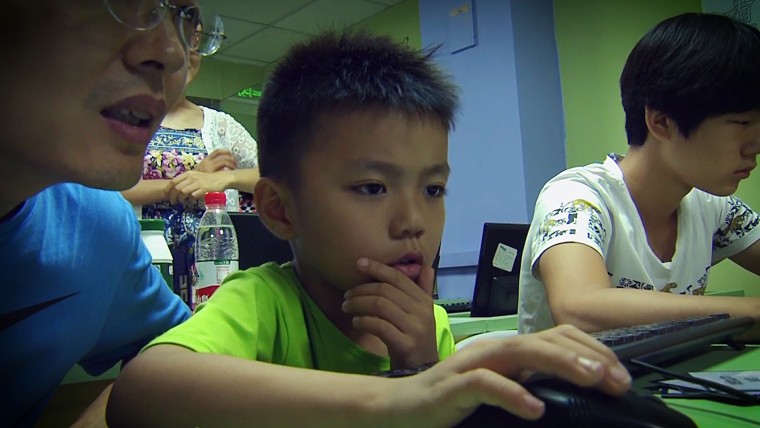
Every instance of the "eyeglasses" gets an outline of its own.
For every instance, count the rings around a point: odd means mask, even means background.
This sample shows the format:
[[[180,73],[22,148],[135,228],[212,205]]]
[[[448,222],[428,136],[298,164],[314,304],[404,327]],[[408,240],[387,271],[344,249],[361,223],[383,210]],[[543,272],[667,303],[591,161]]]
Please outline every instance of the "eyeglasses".
[[[205,13],[196,5],[179,6],[173,5],[166,0],[104,0],[105,5],[111,15],[119,22],[130,28],[143,31],[155,28],[170,13],[178,33],[186,46],[201,55],[208,56],[216,52],[221,46],[225,39],[223,22],[220,16],[212,13]]]

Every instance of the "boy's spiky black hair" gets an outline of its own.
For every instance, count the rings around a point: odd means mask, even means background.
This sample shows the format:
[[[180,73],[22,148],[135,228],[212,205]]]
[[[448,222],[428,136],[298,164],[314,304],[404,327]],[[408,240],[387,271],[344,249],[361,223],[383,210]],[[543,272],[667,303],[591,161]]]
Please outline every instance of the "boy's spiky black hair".
[[[276,66],[264,88],[259,105],[257,124],[258,132],[258,162],[261,176],[278,178],[293,183],[297,182],[299,161],[303,153],[313,148],[312,134],[316,123],[327,115],[348,111],[375,109],[381,111],[395,112],[412,117],[437,120],[448,130],[452,129],[458,105],[457,90],[450,80],[434,63],[432,57],[434,49],[422,51],[411,48],[386,36],[374,35],[367,31],[325,32],[303,43],[294,46]]]

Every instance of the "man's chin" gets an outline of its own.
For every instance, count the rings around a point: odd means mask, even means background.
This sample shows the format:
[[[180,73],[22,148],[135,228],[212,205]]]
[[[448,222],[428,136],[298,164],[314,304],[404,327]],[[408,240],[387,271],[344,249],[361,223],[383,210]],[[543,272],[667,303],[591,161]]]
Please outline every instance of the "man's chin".
[[[91,177],[80,181],[80,184],[90,187],[99,189],[121,191],[129,189],[135,186],[140,180],[142,172],[142,168],[121,171],[117,170],[102,171],[98,176]]]

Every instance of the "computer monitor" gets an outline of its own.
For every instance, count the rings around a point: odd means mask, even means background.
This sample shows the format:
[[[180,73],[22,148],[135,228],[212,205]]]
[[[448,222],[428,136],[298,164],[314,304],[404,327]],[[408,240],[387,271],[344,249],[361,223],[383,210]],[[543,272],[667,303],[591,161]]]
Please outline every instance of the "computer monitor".
[[[432,267],[434,270],[434,276],[433,297],[434,299],[438,299],[438,291],[437,280],[438,268],[440,260],[440,246],[433,261]]]
[[[236,230],[236,234],[238,239],[239,253],[239,267],[241,270],[258,266],[271,261],[281,264],[293,259],[292,252],[288,241],[282,240],[271,233],[261,221],[257,213],[229,213]]]
[[[485,223],[484,225],[473,293],[471,317],[481,317],[516,314],[518,302],[518,289],[521,259],[529,227],[527,224]]]

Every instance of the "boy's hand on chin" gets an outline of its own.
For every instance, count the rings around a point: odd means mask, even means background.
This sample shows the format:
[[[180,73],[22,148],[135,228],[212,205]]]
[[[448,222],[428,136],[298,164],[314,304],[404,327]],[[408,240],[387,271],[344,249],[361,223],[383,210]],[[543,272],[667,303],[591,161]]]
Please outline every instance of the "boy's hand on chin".
[[[438,361],[438,354],[432,294],[434,278],[434,272],[431,266],[423,266],[417,283],[396,269],[373,260],[363,258],[358,260],[357,267],[360,272],[376,280],[357,286],[345,293],[345,300],[342,306],[344,312],[353,316],[353,324],[356,328],[379,337],[388,348],[392,369],[412,367]]]

